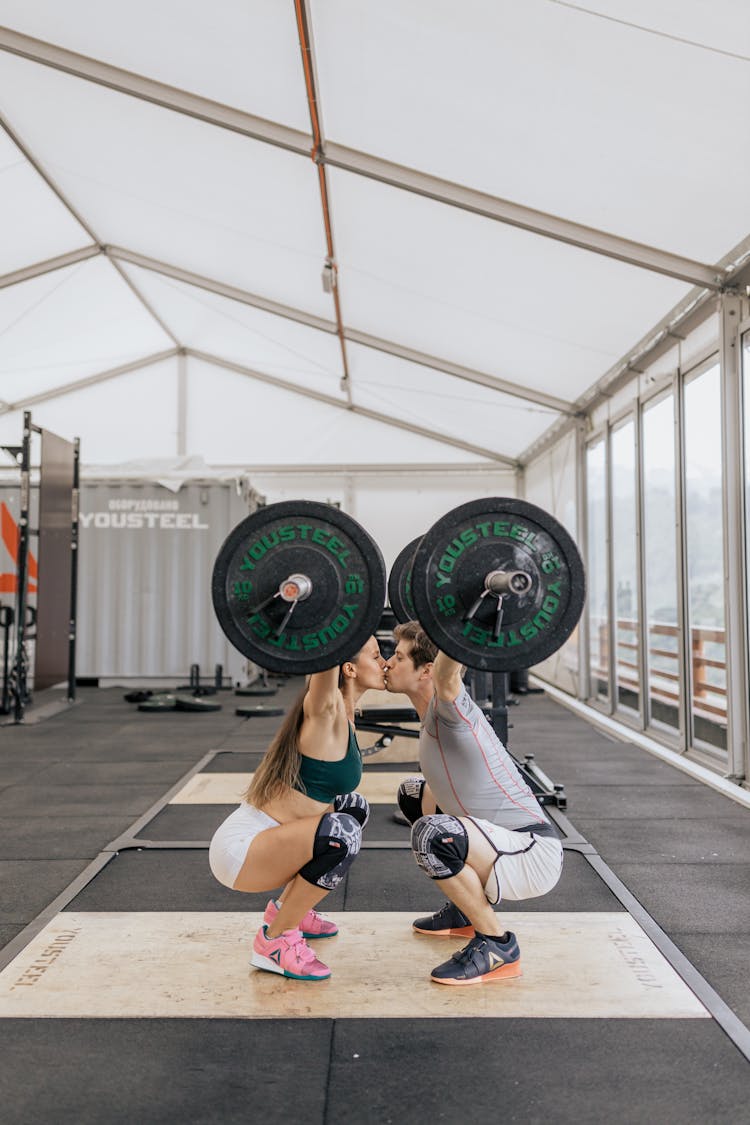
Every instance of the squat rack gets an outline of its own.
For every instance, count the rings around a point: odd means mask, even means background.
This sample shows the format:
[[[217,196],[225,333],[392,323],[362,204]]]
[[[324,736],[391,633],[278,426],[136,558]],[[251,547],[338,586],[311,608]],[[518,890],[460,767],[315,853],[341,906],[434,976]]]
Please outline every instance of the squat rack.
[[[21,723],[31,697],[28,687],[28,664],[26,641],[37,635],[28,632],[37,625],[37,608],[28,605],[29,554],[32,535],[41,543],[42,516],[41,503],[36,528],[31,527],[31,444],[34,433],[42,438],[42,451],[39,468],[40,497],[45,472],[44,435],[48,434],[62,444],[63,440],[33,423],[30,411],[24,411],[22,441],[18,446],[2,446],[14,459],[20,470],[20,491],[16,569],[15,612],[6,606],[2,624],[5,630],[4,649],[7,654],[11,626],[15,625],[15,653],[8,673],[7,659],[3,665],[4,679],[2,697],[2,713],[12,712],[14,723]],[[76,694],[75,676],[77,601],[77,566],[79,535],[80,457],[80,439],[76,437],[72,443],[72,482],[70,498],[70,567],[67,669],[67,700],[73,702]]]

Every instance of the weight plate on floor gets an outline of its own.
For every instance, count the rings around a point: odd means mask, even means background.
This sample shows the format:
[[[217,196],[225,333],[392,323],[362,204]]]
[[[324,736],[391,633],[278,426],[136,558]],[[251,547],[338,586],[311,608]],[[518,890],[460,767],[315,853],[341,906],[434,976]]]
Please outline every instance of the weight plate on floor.
[[[398,555],[391,569],[388,580],[388,598],[389,604],[398,622],[402,623],[414,619],[416,615],[411,590],[411,573],[414,556],[422,538],[421,536],[411,541]]]
[[[178,711],[199,712],[214,712],[222,709],[222,705],[218,702],[210,701],[200,697],[192,696],[176,696],[176,708]]]
[[[277,673],[304,674],[325,670],[352,658],[375,632],[384,608],[386,587],[385,568],[379,547],[360,524],[338,509],[319,502],[296,500],[272,504],[251,514],[232,531],[218,553],[212,576],[212,599],[218,619],[229,640],[243,654],[263,668]]]
[[[416,552],[412,569],[412,595],[418,620],[439,649],[469,667],[490,671],[507,671],[536,665],[560,648],[573,631],[582,611],[585,595],[584,567],[578,549],[568,532],[549,513],[520,499],[499,497],[477,499],[451,510],[427,532]]]
[[[124,694],[123,698],[126,702],[133,703],[141,703],[151,698],[154,694],[152,690],[144,689],[141,690],[137,689]]]
[[[176,697],[172,695],[162,694],[160,695],[154,695],[150,698],[138,704],[138,710],[144,712],[155,712],[174,711],[177,707]]]
[[[235,715],[239,717],[249,718],[258,717],[272,717],[284,715],[284,709],[275,707],[265,707],[261,705],[254,707],[247,706],[243,707],[239,707],[235,709]]]

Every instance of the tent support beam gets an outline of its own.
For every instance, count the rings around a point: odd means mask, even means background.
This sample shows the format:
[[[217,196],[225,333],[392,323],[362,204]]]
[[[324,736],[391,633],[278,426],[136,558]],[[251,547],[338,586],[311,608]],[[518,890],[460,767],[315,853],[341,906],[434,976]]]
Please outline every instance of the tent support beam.
[[[179,355],[179,349],[173,348],[159,353],[155,353],[142,358],[73,382],[68,383],[26,398],[14,403],[0,403],[0,415],[19,410],[25,410],[37,405],[74,392],[97,385],[110,380],[142,369]]]
[[[94,243],[76,250],[28,266],[0,276],[0,289],[14,285],[70,266],[89,259],[101,253],[101,248]]]
[[[725,273],[720,268],[559,217],[403,166],[335,144],[327,144],[324,158],[327,165],[467,211],[483,217],[641,268],[713,290],[720,290],[726,282]]]
[[[346,330],[347,339],[354,343],[448,374],[465,381],[486,387],[495,391],[511,396],[564,415],[572,415],[573,409],[569,402],[552,395],[486,374],[416,350],[350,328]]]
[[[485,475],[489,473],[515,473],[514,468],[499,466],[495,463],[468,462],[464,463],[402,462],[389,464],[357,463],[296,464],[292,463],[282,465],[251,463],[221,465],[221,467],[265,475],[284,477],[312,473],[318,476],[333,475],[370,475],[380,478],[384,476],[403,476],[404,473],[413,472],[417,475],[436,475],[440,477],[455,475]]]
[[[464,210],[642,268],[713,290],[721,290],[729,278],[721,268],[598,230],[411,169],[340,145],[329,143],[314,152],[311,137],[307,134],[226,106],[5,28],[0,28],[0,49],[203,121],[288,150],[333,167]]]
[[[23,155],[61,203],[82,228],[93,243],[101,249],[102,243],[85,219],[77,211],[71,202],[22,141],[4,118],[0,115],[0,125]],[[118,263],[113,261],[113,267],[159,327],[178,349],[180,344],[174,335],[139,292]],[[0,29],[0,48],[2,43],[2,29]]]
[[[330,334],[336,334],[336,326],[334,322],[261,296],[130,250],[112,245],[105,245],[102,252],[112,260],[130,264],[227,298],[294,321]]]
[[[350,328],[344,328],[345,337],[350,341],[436,370],[563,414],[569,414],[573,411],[570,403],[551,395],[456,364]],[[171,265],[116,246],[104,246],[103,251],[108,257],[140,267],[236,301],[334,335],[337,330],[335,322],[322,319],[313,315]]]
[[[348,404],[345,400],[303,387],[259,371],[188,347],[184,352],[190,357],[215,366],[247,377],[295,394],[312,399],[362,417],[459,449],[497,464],[515,467],[516,461],[493,450],[489,450],[425,427],[362,407]]]
[[[180,349],[177,358],[177,409],[176,442],[177,456],[182,457],[186,455],[187,439],[188,397],[188,380],[187,359],[184,349]]]
[[[281,125],[126,70],[0,26],[0,49],[46,66],[159,106],[310,158],[312,145],[311,137],[304,132]]]

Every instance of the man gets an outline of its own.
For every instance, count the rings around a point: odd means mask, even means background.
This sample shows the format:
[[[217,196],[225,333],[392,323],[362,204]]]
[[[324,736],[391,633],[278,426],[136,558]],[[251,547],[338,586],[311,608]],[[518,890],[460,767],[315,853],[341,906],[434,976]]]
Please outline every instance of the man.
[[[462,681],[462,666],[438,650],[415,620],[395,628],[396,650],[385,667],[387,690],[406,694],[420,717],[420,763],[424,776],[407,778],[398,790],[398,805],[412,826],[411,846],[417,863],[431,879],[438,881],[450,901],[439,911],[412,923],[418,932],[438,936],[469,936],[469,944],[431,972],[431,979],[445,985],[467,985],[491,982],[521,976],[519,947],[514,934],[504,931],[491,904],[540,896],[553,888],[561,874],[563,851],[556,832],[477,704],[470,697]]]

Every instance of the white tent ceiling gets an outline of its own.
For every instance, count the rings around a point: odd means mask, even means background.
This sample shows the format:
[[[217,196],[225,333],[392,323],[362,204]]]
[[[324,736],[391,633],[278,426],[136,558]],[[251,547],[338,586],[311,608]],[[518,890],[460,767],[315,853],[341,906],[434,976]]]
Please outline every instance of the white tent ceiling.
[[[750,7],[742,0],[593,0],[586,6],[554,0],[379,0],[147,0],[115,5],[93,0],[0,0],[0,441],[17,441],[21,409],[33,407],[34,420],[67,436],[81,435],[85,463],[197,454],[216,464],[516,462],[676,311],[721,290],[750,253],[750,162],[745,121],[750,87]]]

